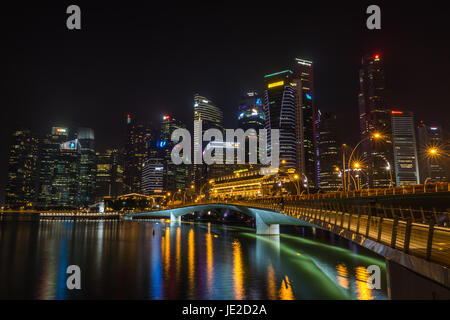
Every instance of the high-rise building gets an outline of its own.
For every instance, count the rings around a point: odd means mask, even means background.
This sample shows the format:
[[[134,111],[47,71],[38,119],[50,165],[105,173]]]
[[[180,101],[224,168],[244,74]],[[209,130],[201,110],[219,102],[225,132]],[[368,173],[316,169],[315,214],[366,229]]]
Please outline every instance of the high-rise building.
[[[330,113],[321,113],[319,109],[317,116],[317,146],[319,158],[317,170],[318,172],[318,178],[317,180],[321,190],[324,192],[331,192],[336,191],[342,187],[342,181],[340,176],[338,176],[336,168],[339,168],[341,163],[340,154],[340,145],[339,138],[340,136],[338,128],[337,118],[336,114]]]
[[[13,133],[13,140],[10,149],[8,165],[8,178],[6,188],[6,197],[5,199],[6,205],[12,208],[20,208],[29,205],[36,200],[38,157],[38,142],[37,138],[33,137],[29,130],[18,130]]]
[[[59,152],[56,159],[56,169],[53,175],[51,201],[51,207],[60,208],[77,208],[81,206],[86,207],[86,202],[80,203],[80,175],[81,153],[81,146],[78,139],[66,141],[59,145]]]
[[[279,129],[279,157],[284,168],[297,168],[297,126],[296,121],[297,109],[295,85],[293,82],[293,71],[288,70],[283,71],[271,74],[265,76],[265,85],[264,110],[266,117],[266,127],[268,130],[268,144],[270,149],[271,134],[270,130],[275,129]]]
[[[139,193],[141,189],[140,187],[142,172],[142,166],[144,161],[148,156],[149,149],[148,144],[152,137],[152,132],[150,124],[136,123],[132,120],[131,115],[127,115],[126,121],[127,131],[127,139],[124,152],[124,193]]]
[[[255,129],[258,134],[259,129],[265,129],[265,119],[266,119],[263,107],[262,99],[257,92],[252,91],[245,94],[241,99],[238,110],[238,128],[242,129],[245,131],[249,129]]]
[[[209,129],[219,129],[223,134],[223,113],[220,107],[216,106],[209,98],[196,94],[194,97],[194,109],[193,107],[194,114],[193,121],[200,121],[202,126],[202,132],[198,135],[194,133],[194,142],[193,149],[199,148],[203,151],[208,143],[203,142],[203,132]],[[196,190],[198,190],[209,180],[217,177],[223,175],[224,165],[216,164],[211,165],[201,164],[193,164],[193,179]]]
[[[381,55],[376,54],[372,55],[366,55],[362,60],[362,64],[359,75],[360,79],[359,107],[361,138],[363,142],[361,145],[363,156],[367,162],[368,168],[369,188],[390,187],[390,178],[389,174],[386,170],[386,161],[393,165],[392,131],[391,126],[391,114],[390,110],[387,106],[385,94],[385,78],[383,64]],[[378,132],[382,135],[382,139],[376,141],[370,138],[374,132]]]
[[[305,174],[309,181],[309,186],[316,186],[317,169],[316,148],[316,114],[314,88],[314,83],[313,62],[303,59],[296,58],[294,67],[293,82],[296,94],[296,122],[295,126],[296,132],[296,167],[299,172]]]
[[[175,192],[180,189],[183,190],[188,186],[188,165],[183,163],[178,165],[174,164],[171,159],[171,153],[176,144],[171,141],[171,135],[176,129],[187,128],[185,124],[169,115],[164,115],[161,124],[161,131],[159,144],[159,148],[161,151],[159,156],[164,160],[165,176],[164,191]]]
[[[119,196],[123,194],[123,170],[120,152],[116,149],[109,149],[102,153],[97,153],[97,160],[96,183],[96,201],[102,201],[106,197],[115,197]]]
[[[166,163],[164,159],[160,158],[149,158],[144,161],[142,171],[142,193],[146,195],[159,194],[165,192],[164,188],[165,180],[165,171],[166,173],[165,165]]]
[[[438,181],[443,182],[448,182],[448,172],[446,169],[445,165],[446,157],[436,157],[430,156],[426,151],[433,147],[440,149],[445,148],[443,129],[441,125],[435,124],[426,124],[422,120],[417,127],[417,142],[419,157],[420,181],[421,183]]]
[[[60,161],[60,146],[69,139],[69,130],[65,127],[53,127],[50,133],[46,135],[39,143],[39,193],[38,198],[39,206],[45,208],[58,205],[54,199],[56,191],[56,187],[54,183],[55,178],[58,173],[58,165]]]
[[[79,198],[78,203],[80,206],[87,207],[95,202],[96,178],[96,172],[97,168],[95,147],[94,142],[94,131],[89,128],[79,128],[76,135],[80,146],[80,154],[79,174],[78,178],[79,184],[78,196]]]
[[[245,132],[250,129],[254,129],[256,139],[258,136],[259,130],[265,128],[266,117],[264,112],[262,98],[257,92],[252,91],[245,94],[241,99],[238,110],[238,128],[242,129]],[[251,151],[249,147],[249,137],[246,136],[245,145],[245,161],[246,165],[243,166],[248,166],[250,158]],[[227,170],[230,167],[235,170],[242,166],[234,165],[235,166],[227,166]],[[259,148],[257,148],[256,153],[256,158],[258,158]],[[236,154],[234,158],[237,158]],[[235,159],[235,163],[237,162]]]
[[[395,174],[395,181],[397,186],[402,186],[419,184],[419,174],[418,161],[414,123],[412,112],[392,110],[391,114],[392,120],[392,129],[393,145]]]

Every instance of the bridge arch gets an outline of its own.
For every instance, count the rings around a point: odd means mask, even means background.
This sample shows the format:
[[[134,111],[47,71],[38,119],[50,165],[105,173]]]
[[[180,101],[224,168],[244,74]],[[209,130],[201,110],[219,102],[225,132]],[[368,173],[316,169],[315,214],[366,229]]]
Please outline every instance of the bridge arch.
[[[256,225],[256,233],[262,235],[279,235],[279,225],[290,225],[316,227],[316,225],[285,215],[273,210],[256,208],[240,205],[214,203],[216,204],[202,204],[170,209],[140,213],[131,213],[124,216],[124,218],[130,220],[136,217],[165,217],[170,218],[171,221],[180,221],[182,216],[196,211],[220,209],[226,209],[236,211],[251,217],[255,219]]]

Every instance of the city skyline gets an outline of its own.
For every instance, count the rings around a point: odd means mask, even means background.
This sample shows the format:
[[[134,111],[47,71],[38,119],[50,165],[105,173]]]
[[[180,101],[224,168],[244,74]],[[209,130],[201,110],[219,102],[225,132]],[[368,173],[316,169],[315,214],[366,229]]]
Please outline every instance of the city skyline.
[[[77,0],[73,2],[43,1],[27,4],[16,2],[2,6],[0,24],[4,37],[0,102],[0,300],[148,300],[148,309],[176,317],[218,317],[260,315],[270,318],[310,305],[311,301],[370,300],[448,300],[450,296],[450,54],[448,13],[436,4],[416,5],[410,2],[373,1],[266,3],[250,1],[163,3]]]
[[[209,97],[224,110],[224,127],[235,127],[240,97],[248,91],[263,92],[261,76],[290,66],[293,59],[299,57],[312,60],[315,64],[316,109],[338,113],[340,119],[354,119],[345,123],[339,122],[339,126],[349,130],[344,141],[354,145],[359,138],[357,107],[358,73],[361,58],[365,53],[379,52],[384,60],[390,106],[414,111],[416,121],[423,120],[427,123],[438,122],[444,129],[448,128],[447,104],[444,74],[449,65],[443,62],[448,44],[434,42],[441,50],[425,49],[411,43],[426,37],[440,39],[439,30],[432,35],[424,31],[420,32],[420,27],[432,28],[434,22],[430,18],[411,26],[407,21],[408,11],[401,15],[395,8],[387,8],[384,23],[389,30],[388,37],[383,30],[372,33],[365,31],[349,32],[350,27],[364,20],[364,15],[352,22],[345,22],[345,17],[359,11],[364,12],[364,6],[353,5],[346,8],[327,7],[322,15],[313,14],[317,8],[305,8],[304,14],[307,21],[323,26],[320,39],[315,41],[302,24],[294,30],[305,37],[305,41],[295,41],[289,44],[285,52],[277,53],[273,50],[252,55],[256,49],[255,45],[265,38],[259,32],[255,40],[234,42],[227,38],[227,48],[232,45],[245,48],[240,55],[232,53],[226,63],[228,70],[220,67],[220,50],[223,46],[210,33],[228,28],[226,22],[212,22],[213,30],[207,31],[200,28],[200,24],[192,23],[189,28],[209,35],[197,53],[189,52],[193,45],[187,38],[177,49],[164,39],[169,35],[173,36],[174,28],[151,33],[152,37],[160,35],[167,51],[176,53],[178,49],[191,59],[190,63],[169,57],[165,64],[166,68],[148,69],[156,71],[147,76],[143,70],[147,70],[150,63],[139,56],[136,63],[131,62],[117,45],[132,43],[144,52],[149,52],[149,46],[137,40],[140,34],[128,16],[120,26],[115,26],[106,18],[101,6],[80,5],[87,12],[84,36],[68,34],[62,28],[50,29],[57,20],[53,16],[58,7],[38,9],[30,6],[22,13],[14,12],[13,17],[19,22],[30,17],[29,25],[36,21],[30,16],[36,10],[47,18],[42,27],[46,32],[39,47],[33,40],[26,44],[14,39],[19,48],[27,47],[36,53],[36,57],[25,61],[18,60],[23,56],[17,51],[9,70],[13,79],[7,84],[10,89],[2,98],[4,105],[16,106],[6,110],[5,115],[10,121],[1,129],[3,138],[0,147],[3,154],[7,154],[11,135],[20,122],[25,127],[41,133],[52,126],[90,127],[96,131],[96,152],[116,147],[115,143],[120,137],[118,130],[111,130],[122,123],[124,115],[130,113],[144,121],[157,122],[162,115],[171,114],[191,126],[192,95],[197,92]],[[336,44],[332,24],[343,24],[345,32],[339,36],[339,41],[350,46],[339,46],[339,51],[328,53],[327,46]],[[125,85],[117,101],[113,101],[110,89],[122,85],[121,75],[128,75],[136,70],[130,85]],[[50,59],[45,72],[39,68],[25,69],[27,64],[36,62],[43,54]],[[254,26],[243,22],[229,29],[252,35],[258,29]],[[100,45],[117,47],[118,51],[97,66],[98,59],[90,59],[108,52]],[[6,182],[7,156],[0,159],[0,189],[3,190]],[[111,38],[106,26],[113,27],[113,31],[133,32],[133,40],[128,40],[120,35],[116,35],[118,42]],[[118,73],[108,80],[107,64],[113,67],[111,59],[116,59],[122,63]],[[412,61],[428,64],[429,68],[417,67],[417,76],[409,77],[407,72]],[[52,53],[50,43],[58,39],[62,41],[62,47],[69,49]],[[414,84],[414,79],[429,78],[428,73],[432,74],[438,86],[427,83]],[[18,27],[10,36],[23,35],[38,32]],[[69,74],[80,81],[85,80],[85,85],[71,79],[65,85],[57,84],[59,77],[67,80]],[[146,21],[150,31],[160,20],[140,17],[140,21]],[[86,89],[92,80],[86,79],[89,75],[98,81],[95,92]],[[431,103],[440,117],[435,116],[422,107]],[[98,46],[92,42],[99,34],[105,38]],[[25,86],[15,86],[20,77],[26,78]],[[169,97],[167,93],[174,84],[177,94]],[[180,78],[172,78],[176,69],[183,71]],[[280,21],[281,15],[275,9],[274,20]],[[246,15],[250,10],[244,7],[238,15]],[[272,41],[280,43],[286,40],[287,35]],[[441,62],[440,69],[429,69],[437,62]],[[161,54],[152,54],[148,56],[161,60]],[[424,94],[411,88],[424,88]],[[43,76],[45,81],[41,83],[34,81]],[[61,90],[51,91],[53,86],[59,86]],[[217,58],[206,58],[211,54],[216,54]],[[181,14],[177,11],[173,11],[174,17]],[[218,13],[212,9],[212,17]],[[405,46],[397,46],[399,40]],[[354,36],[350,42],[347,36]],[[416,32],[406,32],[410,28]],[[168,83],[168,75],[173,81]],[[167,9],[160,9],[167,14]],[[269,32],[276,32],[277,27]],[[93,55],[88,54],[89,48]]]

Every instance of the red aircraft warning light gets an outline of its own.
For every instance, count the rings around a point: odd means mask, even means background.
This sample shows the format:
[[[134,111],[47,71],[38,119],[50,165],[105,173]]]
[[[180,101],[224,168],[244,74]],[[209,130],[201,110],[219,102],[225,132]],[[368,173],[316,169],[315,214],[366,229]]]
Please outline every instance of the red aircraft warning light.
[[[379,54],[375,54],[374,57],[374,58],[376,61],[380,60],[380,55]]]

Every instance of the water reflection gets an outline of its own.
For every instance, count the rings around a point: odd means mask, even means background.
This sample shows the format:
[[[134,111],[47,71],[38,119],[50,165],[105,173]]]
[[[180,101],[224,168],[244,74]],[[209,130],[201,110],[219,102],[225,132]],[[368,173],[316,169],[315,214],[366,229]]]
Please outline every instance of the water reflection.
[[[242,262],[242,251],[240,242],[237,239],[232,243],[233,247],[233,266],[234,288],[234,299],[245,299],[244,285],[243,284],[244,274]]]
[[[254,235],[254,230],[248,228],[207,224],[181,223],[171,224],[166,220],[150,221],[44,221],[0,221],[0,298],[67,299],[293,299],[386,299],[384,262],[361,248],[329,236],[321,230],[304,229],[291,234],[272,237]],[[66,267],[72,264],[79,265],[82,271],[82,291],[70,291],[66,289]],[[368,274],[365,268],[372,264],[381,264],[383,290],[372,290],[367,287]]]

